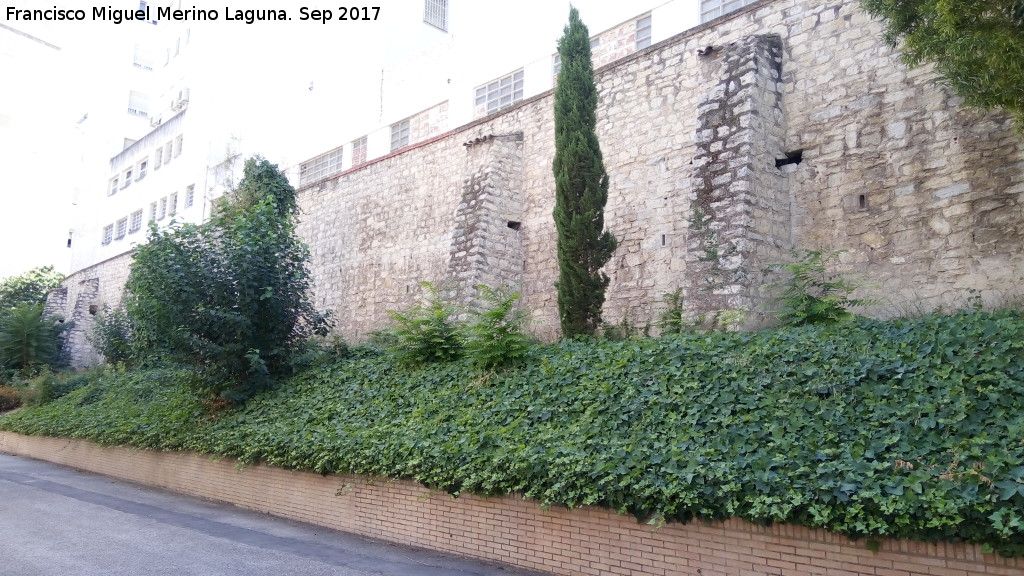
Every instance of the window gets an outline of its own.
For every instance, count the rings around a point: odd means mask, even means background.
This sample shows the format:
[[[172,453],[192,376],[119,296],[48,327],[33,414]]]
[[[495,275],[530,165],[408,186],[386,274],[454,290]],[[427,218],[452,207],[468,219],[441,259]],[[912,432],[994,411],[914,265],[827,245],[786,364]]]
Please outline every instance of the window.
[[[172,216],[176,215],[177,207],[178,194],[173,192],[169,197],[168,202],[168,215]]]
[[[131,91],[129,97],[128,112],[133,115],[144,117],[148,117],[148,97],[141,93],[135,91]]]
[[[149,220],[151,222],[157,221],[157,206],[158,206],[157,202],[150,203]]]
[[[410,124],[410,120],[406,119],[391,126],[391,151],[395,151],[409,144]]]
[[[152,58],[148,51],[143,47],[139,45],[135,45],[133,65],[138,68],[145,70],[153,70],[153,63]]]
[[[355,166],[361,165],[367,161],[367,137],[365,136],[353,142],[352,147],[352,165]]]
[[[475,105],[479,108],[486,107],[486,113],[490,114],[509,106],[523,98],[523,71],[519,70],[507,76],[502,77],[476,89]]]
[[[136,178],[137,180],[141,180],[146,176],[147,172],[148,164],[148,160],[142,160],[138,166],[138,174]]]
[[[342,157],[343,147],[337,148],[301,164],[300,169],[299,185],[301,186],[341,171],[342,169]]]
[[[752,3],[757,0],[701,0],[701,23],[706,22],[723,15],[741,8]]]
[[[643,49],[651,45],[651,31],[652,17],[649,15],[636,21],[636,30],[635,34],[636,42],[636,49],[639,50]]]
[[[102,242],[103,246],[104,245],[110,244],[113,238],[113,230],[114,226],[113,224],[105,226],[103,229]]]
[[[560,54],[557,53],[552,56],[552,73],[555,77],[559,74],[561,67],[561,63]]]
[[[154,170],[158,170],[161,166],[163,162],[163,152],[162,147],[158,147],[154,156]]]
[[[116,222],[116,239],[120,240],[126,235],[127,231],[128,219],[123,217]]]
[[[129,233],[133,233],[137,232],[141,229],[142,225],[142,220],[143,212],[141,209],[132,213],[130,217],[129,228]]]
[[[165,164],[169,164],[172,158],[172,142],[167,142],[164,148],[164,152],[163,163]]]
[[[174,158],[179,157],[182,151],[183,139],[183,135],[179,135],[174,140],[173,154]]]
[[[130,168],[125,171],[122,184],[122,189],[127,187],[131,185],[132,179],[132,172],[134,171]]]
[[[447,32],[448,30],[448,0],[425,0],[424,17],[424,22],[441,30]]]
[[[194,203],[195,189],[195,185],[189,185],[185,191],[184,204],[184,208],[190,208]]]
[[[166,216],[167,206],[167,198],[166,197],[159,199],[159,208],[157,214],[157,220],[162,220]]]
[[[115,176],[110,182],[110,187],[108,195],[113,195],[117,193],[118,189],[118,184],[119,178]]]

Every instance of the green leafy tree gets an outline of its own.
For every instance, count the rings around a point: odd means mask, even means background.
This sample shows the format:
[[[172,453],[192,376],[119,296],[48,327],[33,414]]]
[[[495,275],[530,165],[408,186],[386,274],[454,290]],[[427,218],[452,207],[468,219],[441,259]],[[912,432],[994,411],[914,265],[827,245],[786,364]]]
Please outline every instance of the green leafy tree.
[[[165,230],[151,229],[148,242],[138,249],[127,285],[127,304],[133,353],[139,357],[172,356],[220,370],[234,383],[217,390],[237,401],[267,386],[273,376],[284,372],[307,337],[327,333],[327,317],[316,311],[309,297],[308,249],[296,236],[294,219],[297,209],[294,190],[276,166],[256,156],[246,161],[240,186],[216,207],[210,221],[202,225],[182,225]]]
[[[885,20],[885,40],[894,46],[902,44],[903,58],[910,66],[933,62],[942,78],[969,105],[985,109],[1001,107],[1014,115],[1018,128],[1024,131],[1024,0],[862,0],[862,5],[868,12]]]
[[[21,304],[29,304],[44,303],[49,292],[57,288],[64,277],[61,273],[55,271],[52,266],[35,268],[17,276],[9,277],[0,282],[0,313]]]
[[[608,181],[595,129],[596,123],[597,89],[595,85],[588,30],[580,19],[578,11],[572,6],[568,23],[558,44],[561,65],[554,97],[555,151],[553,166],[556,189],[556,201],[553,215],[557,231],[557,256],[560,274],[557,283],[559,316],[563,335],[570,338],[578,335],[593,334],[601,324],[601,310],[609,279],[601,270],[616,248],[616,239],[604,226],[604,209],[607,201]]]

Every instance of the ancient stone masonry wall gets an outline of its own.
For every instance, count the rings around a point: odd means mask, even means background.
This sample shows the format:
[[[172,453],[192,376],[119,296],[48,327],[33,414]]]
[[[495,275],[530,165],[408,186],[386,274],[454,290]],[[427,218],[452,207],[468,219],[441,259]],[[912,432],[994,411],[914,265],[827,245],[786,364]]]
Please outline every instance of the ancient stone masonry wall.
[[[85,368],[99,363],[101,359],[89,340],[97,317],[106,308],[114,309],[123,306],[124,287],[128,278],[133,252],[129,252],[77,272],[65,278],[60,287],[49,295],[46,307],[48,313],[71,323],[71,328],[65,333],[65,349],[72,368]]]
[[[906,309],[908,301],[926,309],[963,301],[967,289],[978,289],[989,300],[1021,293],[1024,275],[1024,147],[1006,115],[962,110],[927,68],[907,70],[881,38],[881,26],[860,10],[858,1],[765,0],[596,70],[599,95],[597,131],[611,182],[605,220],[620,244],[605,270],[611,279],[604,309],[605,321],[642,326],[658,319],[664,295],[684,288],[693,314],[738,307],[751,308],[748,325],[771,314],[765,308],[774,278],[765,275],[767,265],[785,260],[793,247],[843,249],[842,270],[867,283],[862,295],[887,302],[873,312],[882,316]],[[339,333],[355,339],[388,323],[387,311],[416,301],[419,282],[463,274],[464,286],[486,277],[519,285],[536,334],[545,339],[557,336],[555,233],[553,222],[553,98],[548,92],[400,153],[299,190],[304,219],[299,231],[311,245],[318,304],[337,311]],[[460,207],[475,178],[493,183],[491,190],[513,190],[502,183],[513,174],[519,179],[521,218],[506,216],[496,203],[488,216],[496,231],[503,220],[519,222],[519,230],[476,245],[472,271],[456,258],[468,224],[485,215]],[[513,149],[521,168],[510,168],[509,141],[462,146],[489,135],[521,134]],[[705,290],[709,277],[722,272],[716,288]],[[695,201],[704,213],[705,227],[694,218]],[[802,151],[801,162],[785,164],[791,153]],[[522,249],[521,270],[511,255]]]
[[[710,90],[702,95],[699,105],[691,196],[692,205],[688,243],[686,307],[690,315],[712,323],[723,310],[761,310],[764,299],[757,289],[764,284],[765,268],[772,262],[778,262],[790,246],[790,201],[786,180],[776,166],[776,158],[784,158],[785,120],[781,105],[782,40],[778,35],[750,37],[723,47],[710,45],[700,50],[707,63],[701,72]]]
[[[458,301],[464,305],[480,304],[476,300],[476,286],[482,284],[496,288],[503,286],[517,288],[522,284],[523,266],[523,253],[520,233],[522,214],[522,132],[506,135],[489,135],[464,144],[467,148],[467,170],[464,178],[462,200],[456,209],[455,224],[450,252],[448,278],[454,285]]]

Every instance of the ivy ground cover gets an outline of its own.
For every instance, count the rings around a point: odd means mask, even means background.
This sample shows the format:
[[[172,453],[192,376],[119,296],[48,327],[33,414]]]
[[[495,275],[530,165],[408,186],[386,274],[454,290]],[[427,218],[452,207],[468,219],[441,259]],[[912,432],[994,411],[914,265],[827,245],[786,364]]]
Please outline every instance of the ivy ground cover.
[[[534,348],[520,368],[485,373],[459,361],[406,369],[386,355],[366,351],[324,359],[236,410],[209,413],[192,372],[175,368],[96,371],[88,384],[49,404],[0,417],[0,428],[21,433],[88,438],[103,443],[162,449],[186,449],[321,473],[346,472],[411,479],[454,493],[523,494],[547,505],[603,505],[654,522],[739,517],[758,523],[793,523],[860,536],[975,542],[1005,555],[1024,555],[1024,316],[1008,311],[885,321],[859,320],[834,326],[781,329],[749,333],[699,333],[616,342],[572,341]]]

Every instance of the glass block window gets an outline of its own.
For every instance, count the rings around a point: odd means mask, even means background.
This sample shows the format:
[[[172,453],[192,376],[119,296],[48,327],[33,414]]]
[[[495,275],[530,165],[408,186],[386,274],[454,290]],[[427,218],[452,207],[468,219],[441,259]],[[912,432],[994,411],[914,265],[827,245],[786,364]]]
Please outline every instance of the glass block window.
[[[301,186],[339,172],[342,170],[342,159],[343,147],[339,147],[301,164],[300,168],[299,185]]]
[[[148,97],[141,93],[135,91],[131,91],[129,96],[128,111],[130,114],[138,116],[147,117],[148,115]]]
[[[184,208],[189,208],[194,205],[195,189],[195,185],[189,185],[185,191],[184,204]]]
[[[406,119],[391,126],[391,151],[395,151],[409,144],[410,140],[409,141],[411,123],[409,119]]]
[[[424,22],[441,30],[447,32],[448,30],[448,0],[425,0],[424,15]]]
[[[475,106],[480,107],[486,107],[486,113],[490,114],[509,106],[523,98],[523,70],[513,73],[495,80],[476,89]]]
[[[352,165],[355,166],[361,165],[367,161],[367,137],[365,136],[352,143]]]
[[[123,239],[127,232],[128,222],[128,218],[121,218],[116,223],[116,239]]]
[[[132,213],[130,217],[129,228],[129,233],[134,233],[139,231],[142,226],[143,212],[141,209]]]
[[[636,49],[639,50],[643,49],[651,45],[651,29],[652,17],[649,15],[636,21],[636,30],[635,34],[636,42]]]
[[[706,22],[728,13],[739,9],[756,1],[757,0],[701,0],[701,23]]]
[[[113,236],[114,224],[104,226],[102,236],[102,244],[106,245],[111,243]]]

